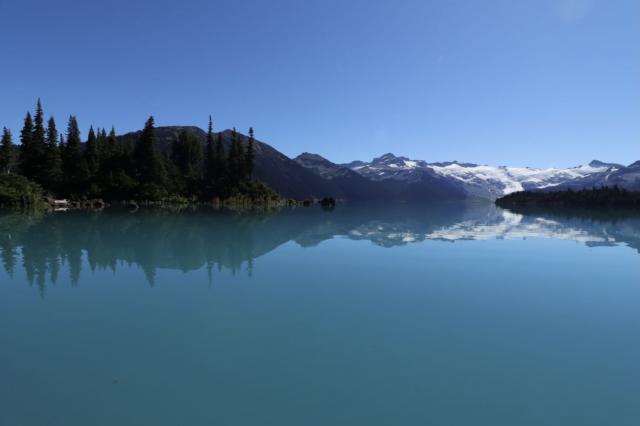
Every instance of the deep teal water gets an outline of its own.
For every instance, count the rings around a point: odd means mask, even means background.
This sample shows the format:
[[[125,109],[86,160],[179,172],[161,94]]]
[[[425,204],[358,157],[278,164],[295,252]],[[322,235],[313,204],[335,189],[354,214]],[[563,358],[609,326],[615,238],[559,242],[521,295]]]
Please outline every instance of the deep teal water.
[[[217,212],[58,213],[41,217],[0,212],[0,248],[4,267],[0,269],[0,426],[157,425],[639,425],[640,416],[640,219],[632,217],[596,219],[517,215],[488,206],[416,207],[301,209],[269,214],[228,214]]]

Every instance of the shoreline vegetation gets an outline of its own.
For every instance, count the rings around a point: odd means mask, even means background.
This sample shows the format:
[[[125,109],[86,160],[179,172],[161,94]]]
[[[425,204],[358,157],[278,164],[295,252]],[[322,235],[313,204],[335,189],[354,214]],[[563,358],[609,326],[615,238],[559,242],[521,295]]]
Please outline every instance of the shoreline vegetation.
[[[163,152],[159,149],[154,130],[154,118],[150,116],[137,140],[118,140],[114,127],[109,130],[90,127],[86,141],[82,141],[76,116],[69,117],[65,134],[59,133],[54,118],[50,117],[46,123],[42,104],[38,99],[34,115],[27,111],[20,135],[20,145],[14,144],[12,134],[7,128],[3,128],[0,146],[0,207],[9,207],[62,210],[69,209],[100,209],[113,205],[131,207],[170,207],[203,204],[232,209],[253,208],[271,208],[296,205],[308,206],[313,202],[287,199],[254,178],[255,140],[253,128],[249,129],[247,142],[233,129],[231,145],[225,149],[221,133],[214,133],[210,115],[206,140],[204,147],[191,133],[183,131],[172,142],[170,152]],[[334,206],[336,202],[331,198],[328,204]]]
[[[546,192],[540,191],[525,191],[509,194],[496,200],[495,204],[499,207],[519,212],[551,211],[555,210],[563,212],[571,211],[575,212],[589,210],[604,212],[613,211],[640,212],[640,192],[629,191],[615,186],[579,190],[551,191]]]

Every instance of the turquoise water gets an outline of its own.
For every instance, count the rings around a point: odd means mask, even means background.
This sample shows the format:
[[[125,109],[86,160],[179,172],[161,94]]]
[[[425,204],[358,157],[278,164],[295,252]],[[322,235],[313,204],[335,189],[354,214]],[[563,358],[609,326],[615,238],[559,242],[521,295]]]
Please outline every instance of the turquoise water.
[[[340,207],[330,213],[317,208],[287,210],[272,214],[228,214],[204,210],[177,213],[157,212],[58,213],[42,216],[0,213],[0,246],[4,268],[0,268],[0,425],[426,425],[639,425],[640,413],[640,219],[633,217],[588,219],[547,216],[522,216],[487,206]]]

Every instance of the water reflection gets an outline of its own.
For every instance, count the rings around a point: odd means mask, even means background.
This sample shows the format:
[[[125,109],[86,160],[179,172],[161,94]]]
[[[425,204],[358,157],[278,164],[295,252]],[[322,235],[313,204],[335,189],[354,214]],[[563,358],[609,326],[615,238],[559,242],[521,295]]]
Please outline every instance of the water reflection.
[[[202,209],[177,213],[164,211],[140,211],[134,214],[122,211],[109,211],[100,213],[68,212],[49,214],[25,214],[7,211],[0,213],[0,254],[6,274],[12,278],[19,265],[23,266],[27,280],[44,291],[47,282],[56,283],[63,265],[67,265],[72,285],[78,285],[83,265],[88,265],[92,272],[98,268],[116,270],[120,264],[136,265],[143,269],[148,283],[153,286],[157,269],[174,269],[186,272],[206,267],[210,275],[216,270],[245,271],[252,274],[253,260],[292,240],[302,247],[311,247],[337,236],[355,240],[366,240],[382,247],[391,247],[431,240],[451,241],[526,238],[541,237],[576,241],[591,246],[605,246],[623,243],[640,251],[640,216],[612,216],[578,217],[571,214],[555,215],[546,213],[518,214],[487,205],[439,205],[441,206],[343,207],[330,212],[309,208],[266,213],[227,213]]]

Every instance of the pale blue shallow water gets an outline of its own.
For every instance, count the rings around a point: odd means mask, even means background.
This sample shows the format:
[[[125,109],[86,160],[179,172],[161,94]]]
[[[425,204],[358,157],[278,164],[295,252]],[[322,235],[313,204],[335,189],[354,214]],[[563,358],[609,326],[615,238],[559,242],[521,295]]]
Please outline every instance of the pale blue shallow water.
[[[639,425],[640,417],[640,219],[597,220],[515,215],[489,206],[442,206],[435,207],[306,209],[269,214],[226,214],[214,212],[61,213],[40,217],[0,213],[0,245],[4,267],[0,269],[0,425],[425,425]]]

